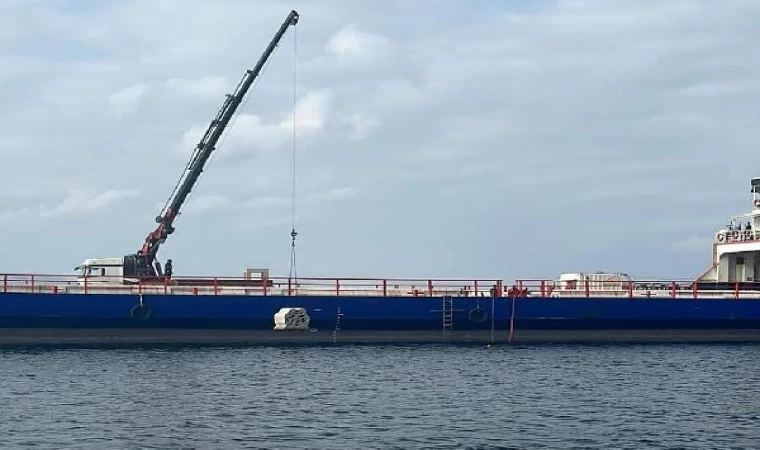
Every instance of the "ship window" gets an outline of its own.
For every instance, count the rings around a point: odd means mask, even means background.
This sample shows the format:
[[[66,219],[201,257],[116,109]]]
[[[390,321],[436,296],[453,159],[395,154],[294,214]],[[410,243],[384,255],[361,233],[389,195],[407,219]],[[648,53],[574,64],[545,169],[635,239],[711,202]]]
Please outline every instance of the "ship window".
[[[97,267],[88,267],[87,270],[86,274],[89,276],[105,276],[105,268]]]

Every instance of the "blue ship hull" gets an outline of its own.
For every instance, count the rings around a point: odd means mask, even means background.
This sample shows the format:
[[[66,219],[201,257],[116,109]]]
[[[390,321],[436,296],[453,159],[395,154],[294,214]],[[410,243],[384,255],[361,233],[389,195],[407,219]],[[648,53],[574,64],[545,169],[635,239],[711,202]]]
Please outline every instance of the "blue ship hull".
[[[526,298],[454,297],[451,305],[453,320],[450,328],[443,325],[443,297],[255,296],[143,295],[143,304],[151,309],[149,317],[135,318],[130,313],[138,303],[138,296],[115,294],[99,295],[6,293],[0,295],[0,343],[54,343],[131,342],[149,343],[278,342],[476,342],[643,341],[760,341],[760,299],[582,298]],[[309,331],[274,331],[274,316],[282,307],[303,307],[310,316]]]

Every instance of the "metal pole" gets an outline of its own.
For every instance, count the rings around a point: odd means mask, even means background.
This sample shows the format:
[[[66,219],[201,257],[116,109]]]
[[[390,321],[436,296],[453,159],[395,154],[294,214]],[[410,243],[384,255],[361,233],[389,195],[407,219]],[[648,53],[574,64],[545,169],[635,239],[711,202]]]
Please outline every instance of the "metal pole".
[[[495,338],[494,336],[495,332],[495,297],[496,296],[492,295],[491,300],[491,336],[490,338],[491,344],[494,344]]]

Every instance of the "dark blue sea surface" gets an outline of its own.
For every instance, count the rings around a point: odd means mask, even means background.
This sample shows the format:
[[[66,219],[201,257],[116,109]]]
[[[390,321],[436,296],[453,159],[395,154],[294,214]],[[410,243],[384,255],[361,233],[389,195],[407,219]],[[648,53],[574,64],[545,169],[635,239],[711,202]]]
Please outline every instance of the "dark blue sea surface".
[[[48,448],[474,448],[760,448],[760,345],[713,345],[503,346],[488,348],[477,346],[164,347],[109,349],[7,349],[0,351],[0,448],[35,446]]]

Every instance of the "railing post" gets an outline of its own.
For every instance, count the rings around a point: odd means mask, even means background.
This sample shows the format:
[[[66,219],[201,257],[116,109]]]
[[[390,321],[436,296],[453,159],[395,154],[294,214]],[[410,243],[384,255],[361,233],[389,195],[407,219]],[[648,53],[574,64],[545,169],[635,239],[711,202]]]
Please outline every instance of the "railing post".
[[[502,297],[503,293],[503,284],[502,280],[497,280],[496,284],[498,292],[498,297]]]
[[[738,299],[739,297],[739,283],[737,280],[735,283],[735,289],[734,296],[735,294],[735,299]]]
[[[433,284],[432,280],[428,280],[428,296],[431,297],[433,296]]]
[[[3,292],[6,293],[7,293],[8,283],[8,275],[6,274],[4,274],[3,285]]]
[[[165,296],[168,292],[168,277],[164,276],[164,294]]]
[[[218,281],[217,277],[214,277],[213,284],[214,282],[214,295],[218,295]]]
[[[698,290],[697,289],[697,284],[698,283],[694,282],[692,284],[692,294],[694,299],[698,298],[697,297]]]
[[[585,291],[585,296],[588,298],[590,295],[590,284],[588,279],[587,277],[584,281]]]
[[[674,281],[672,282],[671,283],[671,295],[674,300],[676,297],[676,282]]]
[[[138,278],[138,294],[142,295],[142,282],[141,278]]]
[[[628,294],[629,298],[633,298],[633,281],[629,281],[628,284]]]
[[[85,274],[84,277],[84,293],[87,294],[88,292],[88,278],[89,278],[87,274]]]
[[[541,280],[540,285],[540,293],[541,297],[545,297],[546,295],[546,291],[545,280]]]
[[[385,279],[383,279],[383,296],[386,297],[387,295],[387,280]]]
[[[292,296],[292,279],[290,276],[288,279],[288,296]]]
[[[473,294],[476,298],[478,295],[478,281],[476,280],[475,279],[473,283],[474,287],[474,291]]]
[[[267,296],[268,288],[268,276],[265,274],[263,278],[263,295],[266,296]]]
[[[35,280],[34,275],[31,275],[31,292],[34,293],[35,284]]]
[[[339,279],[335,279],[336,296],[339,296],[340,294],[340,283]]]

